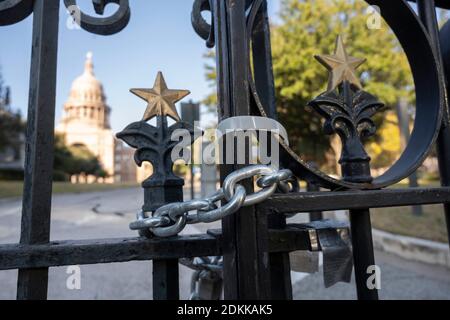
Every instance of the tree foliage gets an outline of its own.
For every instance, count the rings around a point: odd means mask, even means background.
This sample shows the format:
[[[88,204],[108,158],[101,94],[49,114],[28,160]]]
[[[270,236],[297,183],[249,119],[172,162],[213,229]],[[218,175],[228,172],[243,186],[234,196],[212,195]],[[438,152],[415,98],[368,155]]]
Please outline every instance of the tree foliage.
[[[205,75],[206,81],[210,83],[210,87],[212,87],[214,91],[208,95],[208,96],[203,99],[202,103],[209,107],[212,111],[217,104],[217,96],[215,92],[216,82],[217,75],[216,68],[214,65],[207,63],[204,65],[205,69]],[[208,61],[215,60],[215,55],[214,51],[210,50],[204,56],[207,60]]]
[[[14,150],[18,155],[20,152],[20,150],[15,150],[20,147],[20,143],[25,127],[20,111],[14,111],[11,107],[10,88],[4,85],[4,82],[0,71],[0,152],[3,152],[9,148]]]
[[[332,146],[337,140],[324,135],[322,129],[322,119],[306,106],[309,101],[327,89],[328,73],[314,58],[314,54],[332,54],[337,35],[342,34],[349,54],[353,56],[367,58],[367,62],[361,66],[359,70],[365,91],[375,95],[388,107],[393,108],[401,96],[413,103],[413,82],[408,61],[394,34],[383,20],[379,29],[369,29],[367,23],[370,16],[367,12],[368,4],[361,0],[282,0],[277,24],[272,25],[272,45],[273,63],[279,120],[288,130],[290,142],[293,148],[308,160],[314,161],[322,165],[330,163],[328,155],[338,148]],[[390,152],[389,159],[395,158],[396,153],[388,150],[371,155],[375,164],[381,153],[386,158],[385,152]],[[208,80],[215,80],[215,69],[209,66],[206,71]],[[384,139],[379,135],[382,130],[367,143],[372,146]],[[382,114],[375,117],[375,122],[382,127]],[[210,104],[215,103],[214,96],[209,96],[205,102]],[[332,154],[333,162],[340,154]],[[379,163],[386,163],[385,159]]]
[[[400,154],[402,142],[401,141],[401,135],[397,115],[392,111],[388,111],[385,115],[382,126],[379,129],[377,141],[371,141],[366,146],[368,153],[370,153],[373,159],[371,163],[373,168],[383,168],[387,167],[396,160]]]
[[[281,23],[273,29],[273,38],[272,42],[276,91],[278,100],[278,110],[281,122],[286,126],[290,134],[291,143],[303,154],[318,162],[322,162],[321,157],[330,147],[330,139],[321,133],[322,122],[316,114],[305,109],[305,105],[314,97],[326,90],[328,75],[325,69],[315,61],[314,55],[320,53],[331,53],[334,48],[336,36],[341,33],[346,41],[348,53],[353,56],[367,58],[367,62],[360,68],[362,82],[365,90],[375,95],[389,107],[393,107],[402,96],[412,100],[413,83],[408,62],[395,36],[386,23],[382,22],[380,29],[369,29],[366,23],[370,17],[366,12],[368,7],[364,1],[347,1],[325,0],[308,1],[300,0],[283,0],[280,13]],[[381,116],[377,116],[377,122],[381,123]],[[379,133],[375,139],[380,139]]]
[[[56,135],[55,140],[55,145],[54,168],[56,176],[59,180],[63,177],[67,177],[73,175],[80,175],[82,174],[95,176],[101,178],[105,178],[107,175],[106,171],[103,169],[97,157],[94,156],[86,146],[82,145],[66,146],[62,135]]]

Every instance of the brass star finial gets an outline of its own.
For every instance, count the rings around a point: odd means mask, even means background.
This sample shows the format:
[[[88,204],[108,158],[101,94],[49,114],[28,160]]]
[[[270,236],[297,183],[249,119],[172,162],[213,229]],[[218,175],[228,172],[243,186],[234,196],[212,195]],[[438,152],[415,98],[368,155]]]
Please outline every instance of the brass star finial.
[[[316,55],[315,58],[326,68],[330,71],[330,77],[328,87],[328,91],[331,91],[338,87],[342,82],[347,81],[362,90],[362,86],[359,78],[356,73],[356,69],[366,61],[366,59],[359,58],[348,56],[342,37],[340,35],[337,37],[335,53],[334,55]]]
[[[168,89],[162,73],[158,72],[153,89],[131,89],[130,91],[137,96],[147,101],[148,105],[142,120],[147,121],[156,116],[169,116],[177,121],[181,120],[174,104],[191,93],[187,90],[180,90]]]

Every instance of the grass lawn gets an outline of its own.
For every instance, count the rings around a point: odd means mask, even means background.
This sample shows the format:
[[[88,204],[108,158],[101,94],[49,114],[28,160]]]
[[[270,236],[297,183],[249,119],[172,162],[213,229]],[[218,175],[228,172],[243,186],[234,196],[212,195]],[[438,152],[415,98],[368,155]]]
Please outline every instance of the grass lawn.
[[[397,207],[389,208],[371,209],[371,218],[373,227],[378,229],[397,234],[431,240],[441,242],[448,242],[445,218],[442,205],[428,205],[423,207],[423,214],[420,216],[413,215],[411,207]]]
[[[53,185],[53,194],[68,193],[80,193],[98,191],[103,191],[120,189],[127,188],[138,187],[138,184],[74,184],[62,182],[55,182]],[[23,182],[0,181],[0,199],[8,198],[21,197],[23,189]]]
[[[427,205],[422,207],[424,213],[420,216],[413,215],[411,207],[397,207],[387,208],[371,209],[371,218],[373,227],[378,229],[397,234],[431,240],[446,243],[448,242],[447,232],[444,211],[442,205]],[[420,181],[420,187],[438,187],[441,185],[436,181]],[[407,181],[402,182],[392,186],[392,188],[408,188]]]

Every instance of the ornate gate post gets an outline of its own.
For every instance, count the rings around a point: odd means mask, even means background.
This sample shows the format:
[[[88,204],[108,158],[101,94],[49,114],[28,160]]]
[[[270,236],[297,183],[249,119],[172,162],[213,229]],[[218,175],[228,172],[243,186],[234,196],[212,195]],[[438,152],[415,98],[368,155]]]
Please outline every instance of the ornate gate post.
[[[224,284],[224,293],[225,299],[265,299],[270,298],[270,280],[267,247],[268,232],[267,227],[267,218],[256,211],[255,207],[251,206],[242,209],[235,214],[222,220],[224,250],[224,278],[227,279]],[[217,71],[219,111],[219,122],[229,117],[251,115],[250,94],[248,80],[249,65],[248,50],[248,32],[246,24],[246,10],[253,1],[235,0],[216,1],[212,2],[212,10],[214,18],[214,34],[216,41]],[[221,181],[231,172],[242,167],[234,164],[225,164],[220,167]],[[253,188],[252,182],[248,181],[244,184],[248,191]],[[246,147],[245,158],[249,161],[250,151]],[[221,159],[227,159],[224,154]]]
[[[172,139],[173,133],[177,130],[184,130],[189,132],[191,140],[194,135],[193,127],[189,124],[181,122],[174,104],[190,93],[186,90],[174,90],[168,89],[161,71],[157,76],[154,87],[150,89],[131,89],[132,93],[149,103],[142,120],[131,124],[121,132],[117,134],[118,138],[123,140],[132,147],[137,149],[134,158],[139,167],[145,161],[149,161],[153,166],[153,174],[142,183],[144,191],[144,204],[139,218],[145,218],[164,205],[170,203],[183,201],[183,192],[184,180],[173,173],[173,164],[172,151],[179,142]],[[153,300],[179,300],[179,278],[178,259],[154,259],[153,264]],[[154,237],[149,229],[139,231],[141,236]],[[146,122],[156,116],[157,125],[154,127]],[[177,121],[174,125],[168,126],[168,116]],[[177,228],[178,224],[176,223],[172,226],[166,227],[165,229]]]

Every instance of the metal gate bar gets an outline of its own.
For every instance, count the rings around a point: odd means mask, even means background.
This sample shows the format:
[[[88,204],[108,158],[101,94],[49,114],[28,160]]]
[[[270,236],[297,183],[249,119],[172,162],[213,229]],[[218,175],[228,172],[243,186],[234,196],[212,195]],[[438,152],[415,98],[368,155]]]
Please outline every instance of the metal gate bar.
[[[210,230],[207,235],[183,236],[167,239],[145,240],[141,238],[119,239],[107,239],[51,242],[47,244],[32,245],[10,244],[0,246],[0,270],[8,270],[24,268],[30,269],[76,265],[89,265],[121,262],[154,260],[163,261],[171,261],[181,258],[187,258],[211,256],[218,256],[222,255],[223,238],[221,230]],[[268,253],[285,253],[298,250],[309,250],[311,245],[308,231],[301,229],[273,229],[269,230]],[[261,207],[260,214],[270,214]]]
[[[252,54],[254,69],[254,76],[257,89],[268,117],[273,119],[277,119],[275,90],[272,61],[272,57],[269,18],[267,4],[265,0],[261,6],[256,15],[254,27],[251,31]],[[290,268],[289,253],[284,252],[272,253],[269,255],[270,273],[270,282],[271,298],[281,300],[292,300],[292,287],[290,273]],[[277,214],[268,214],[268,227],[274,229],[284,229],[286,226],[286,216]],[[266,133],[267,137],[266,141],[270,141],[272,137],[269,133]],[[254,103],[251,104],[252,114],[255,110]],[[268,154],[272,153],[269,142],[268,149]]]
[[[59,241],[46,244],[32,245],[10,244],[0,246],[0,270],[5,270],[23,268],[39,268],[53,266],[80,265],[136,261],[174,259],[185,257],[212,256],[220,255],[221,250],[220,245],[215,238],[209,235],[199,235],[195,236],[183,236],[172,239],[145,240],[140,238],[119,239],[102,239],[71,241]]]
[[[50,238],[50,225],[53,167],[53,152],[57,58],[59,11],[60,0],[48,0],[44,1],[34,1],[32,48],[27,129],[25,169],[21,235],[20,243],[28,245],[46,243]],[[20,269],[18,278],[17,293],[17,299],[47,299],[48,269],[43,268],[34,270]]]
[[[441,185],[446,186],[450,186],[450,170],[449,166],[450,160],[450,114],[448,102],[448,93],[445,101],[445,105],[443,122],[437,142],[438,157]],[[431,42],[437,55],[443,77],[447,76],[444,71],[443,61],[442,57],[441,48],[439,41],[439,27],[438,25],[434,0],[417,0],[419,15],[429,34]],[[446,219],[447,233],[450,242],[450,203],[445,203],[443,204]],[[448,84],[443,78],[443,83],[447,90],[449,89]]]
[[[179,300],[179,265],[178,259],[165,259],[163,260],[157,259],[153,261],[153,300]]]
[[[264,247],[267,242],[267,217],[260,218],[254,207],[245,207],[232,216],[225,218],[222,223],[223,228],[224,254],[224,276],[227,280],[224,284],[224,295],[226,299],[268,299],[270,295],[270,284],[268,258]],[[218,92],[219,100],[223,103],[219,112],[219,121],[223,120],[229,117],[247,115],[251,114],[248,81],[249,63],[247,54],[248,50],[245,8],[246,1],[223,0],[215,2],[217,6],[215,25],[217,44],[217,56],[220,56],[218,63]],[[225,166],[221,165],[221,181],[231,172],[235,170],[240,166],[230,165]],[[248,191],[254,187],[248,180],[243,184]],[[249,158],[249,148],[245,149],[245,157],[247,162]]]
[[[368,288],[367,283],[368,274],[367,271],[369,266],[375,265],[375,261],[372,234],[370,211],[369,209],[353,209],[349,211],[351,231],[352,250],[353,254],[354,268],[355,279],[357,291],[357,296],[359,300],[378,300],[378,290]]]
[[[450,2],[449,4],[448,0],[431,0],[434,2],[434,6],[437,7],[444,9],[450,9]],[[419,3],[422,0],[409,0],[407,1]],[[423,1],[427,1],[429,0],[425,0]]]
[[[284,194],[275,195],[259,206],[276,212],[289,214],[321,210],[326,211],[371,208],[398,207],[403,206],[409,206],[421,204],[438,204],[450,202],[450,187],[444,187],[440,188],[429,188],[393,189],[366,191],[315,192],[301,193],[282,195]]]

